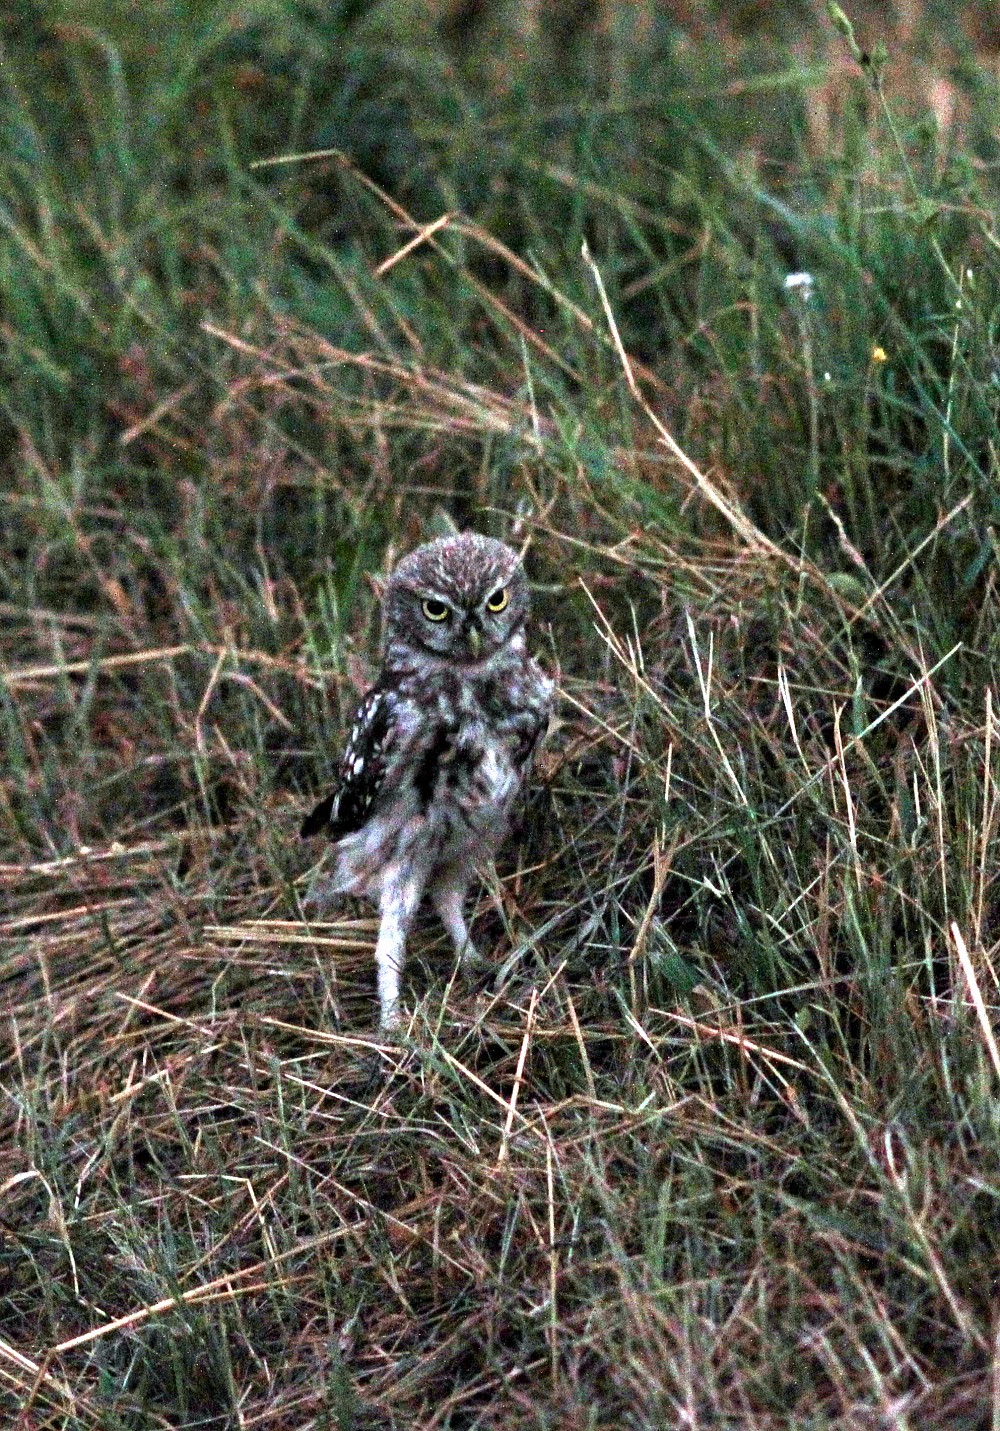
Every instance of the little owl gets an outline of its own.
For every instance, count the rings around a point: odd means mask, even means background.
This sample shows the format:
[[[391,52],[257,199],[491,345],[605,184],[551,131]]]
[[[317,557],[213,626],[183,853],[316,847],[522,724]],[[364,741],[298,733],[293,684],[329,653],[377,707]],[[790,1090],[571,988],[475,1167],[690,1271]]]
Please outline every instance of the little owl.
[[[383,602],[384,626],[381,672],[356,713],[349,741],[339,764],[335,789],[304,820],[302,836],[325,832],[336,844],[336,869],[322,893],[364,894],[377,901],[381,918],[376,948],[381,1030],[388,1031],[400,1023],[399,994],[407,934],[423,894],[428,892],[466,969],[479,962],[464,915],[465,896],[477,866],[490,858],[506,833],[509,813],[549,719],[554,686],[527,652],[525,628],[529,613],[529,592],[517,553],[499,541],[468,533],[428,542],[399,562],[388,582]]]

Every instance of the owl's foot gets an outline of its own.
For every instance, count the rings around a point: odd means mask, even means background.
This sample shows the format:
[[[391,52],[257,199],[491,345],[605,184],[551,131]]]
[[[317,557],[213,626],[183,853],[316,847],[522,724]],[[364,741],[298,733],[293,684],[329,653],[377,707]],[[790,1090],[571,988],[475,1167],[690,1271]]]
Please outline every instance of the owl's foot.
[[[489,966],[489,961],[482,955],[471,941],[467,941],[461,953],[460,960],[461,972],[466,979],[477,979]]]
[[[399,1003],[397,1001],[387,1006],[383,1005],[380,1015],[377,1032],[379,1040],[388,1043],[399,1043],[404,1029],[405,1023]]]

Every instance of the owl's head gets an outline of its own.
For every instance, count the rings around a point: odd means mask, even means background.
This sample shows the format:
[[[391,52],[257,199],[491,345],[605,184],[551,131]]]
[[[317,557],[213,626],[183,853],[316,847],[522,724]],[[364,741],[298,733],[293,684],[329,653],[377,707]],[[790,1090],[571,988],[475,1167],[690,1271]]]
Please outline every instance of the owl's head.
[[[404,558],[392,572],[385,592],[385,644],[401,639],[408,645],[460,663],[476,663],[486,660],[522,631],[529,613],[529,593],[518,554],[501,542],[471,532],[426,543]]]

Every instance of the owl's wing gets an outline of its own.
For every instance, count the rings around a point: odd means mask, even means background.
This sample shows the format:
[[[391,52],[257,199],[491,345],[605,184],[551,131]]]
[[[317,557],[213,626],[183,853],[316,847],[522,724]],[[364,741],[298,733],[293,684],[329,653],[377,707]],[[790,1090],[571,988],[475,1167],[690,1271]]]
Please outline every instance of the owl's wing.
[[[367,695],[356,713],[349,741],[340,761],[335,788],[313,810],[304,821],[300,833],[303,838],[322,832],[334,840],[354,832],[365,824],[381,787],[400,734],[397,707],[399,703],[392,691],[376,686]]]

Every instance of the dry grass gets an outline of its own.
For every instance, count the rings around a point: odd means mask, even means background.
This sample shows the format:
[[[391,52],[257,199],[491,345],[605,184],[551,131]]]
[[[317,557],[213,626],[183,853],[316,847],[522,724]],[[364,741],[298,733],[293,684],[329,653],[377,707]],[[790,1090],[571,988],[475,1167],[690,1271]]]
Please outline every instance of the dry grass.
[[[279,790],[263,802],[244,773],[236,817],[42,862],[5,864],[5,1003],[12,1014],[0,1077],[10,1093],[3,1182],[9,1280],[0,1360],[23,1425],[471,1426],[724,1424],[973,1425],[990,1399],[994,1293],[979,1271],[992,1259],[995,1173],[981,1153],[995,1138],[994,1057],[979,999],[995,1005],[996,732],[989,707],[979,727],[954,722],[942,739],[939,673],[920,675],[850,733],[850,677],[815,609],[766,637],[741,623],[733,593],[795,590],[792,575],[749,555],[687,554],[683,569],[714,593],[684,632],[662,572],[667,552],[633,534],[627,560],[664,608],[637,637],[601,616],[607,679],[564,678],[563,718],[547,753],[518,860],[478,916],[499,971],[484,991],[463,988],[430,922],[406,984],[414,1020],[400,1049],[373,1041],[372,920],[310,923],[298,905],[307,877],[293,834],[302,803]],[[253,680],[247,698],[282,716],[283,671],[232,644],[226,668]],[[228,737],[194,690],[206,765],[241,769]],[[26,711],[54,678],[36,673],[16,689]],[[616,568],[622,549],[594,547],[591,578]],[[219,662],[203,654],[200,680],[207,691]],[[949,918],[974,951],[961,964]]]

